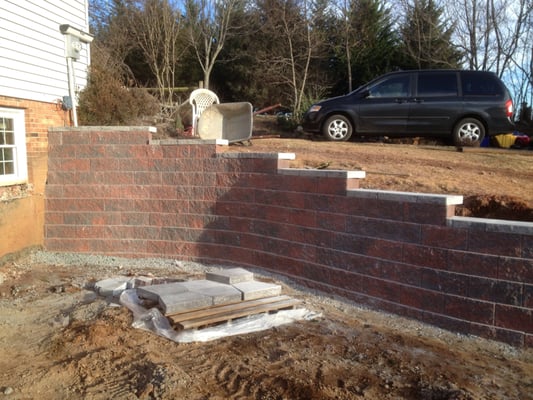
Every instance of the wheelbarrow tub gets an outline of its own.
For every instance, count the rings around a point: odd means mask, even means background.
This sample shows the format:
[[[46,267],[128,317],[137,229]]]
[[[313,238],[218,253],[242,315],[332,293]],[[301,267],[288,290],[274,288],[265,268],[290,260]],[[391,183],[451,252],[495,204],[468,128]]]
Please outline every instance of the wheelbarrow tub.
[[[243,141],[250,139],[252,134],[253,118],[252,105],[248,102],[235,102],[231,103],[213,104],[203,111],[198,121],[198,134],[200,138],[204,140],[213,139],[226,139],[229,143]]]

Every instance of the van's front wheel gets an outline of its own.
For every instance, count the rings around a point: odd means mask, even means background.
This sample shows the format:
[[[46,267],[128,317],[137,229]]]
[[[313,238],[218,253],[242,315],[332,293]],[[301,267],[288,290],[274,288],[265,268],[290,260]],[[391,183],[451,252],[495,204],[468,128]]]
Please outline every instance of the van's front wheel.
[[[482,122],[475,118],[464,118],[458,122],[454,128],[453,133],[453,141],[456,146],[462,146],[479,147],[485,136],[485,128]]]
[[[349,119],[342,115],[333,115],[327,119],[323,126],[322,130],[324,135],[328,140],[333,141],[345,141],[349,140],[353,132],[353,128],[351,123]]]

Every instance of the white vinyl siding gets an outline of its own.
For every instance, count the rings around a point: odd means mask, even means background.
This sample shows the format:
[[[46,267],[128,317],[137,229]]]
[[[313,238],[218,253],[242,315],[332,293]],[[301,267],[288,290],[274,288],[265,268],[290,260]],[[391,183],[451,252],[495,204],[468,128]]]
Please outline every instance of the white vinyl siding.
[[[67,70],[65,55],[65,37],[59,30],[60,24],[67,24],[88,32],[87,0],[0,0],[0,95],[37,101],[54,102],[69,94]],[[76,85],[79,90],[86,85],[86,76],[89,59],[88,45],[83,45],[80,59],[74,63]]]

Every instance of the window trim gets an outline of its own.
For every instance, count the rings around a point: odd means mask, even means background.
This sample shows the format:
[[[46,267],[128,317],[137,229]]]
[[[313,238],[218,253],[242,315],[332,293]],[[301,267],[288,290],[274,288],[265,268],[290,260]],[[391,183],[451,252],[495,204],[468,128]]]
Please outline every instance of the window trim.
[[[25,110],[9,108],[0,108],[0,117],[12,119],[14,128],[15,154],[15,173],[7,175],[0,175],[0,186],[7,186],[26,183],[28,182],[27,151],[26,146],[25,119]]]

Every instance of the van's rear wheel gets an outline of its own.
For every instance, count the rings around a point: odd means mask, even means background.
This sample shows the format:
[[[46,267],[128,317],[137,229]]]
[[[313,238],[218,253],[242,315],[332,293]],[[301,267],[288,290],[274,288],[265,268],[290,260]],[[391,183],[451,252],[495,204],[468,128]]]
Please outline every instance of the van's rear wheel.
[[[353,128],[351,123],[349,119],[342,115],[333,115],[327,119],[323,127],[323,133],[326,138],[331,141],[345,141],[349,140],[353,132]]]
[[[485,136],[485,128],[482,122],[475,118],[464,118],[458,122],[454,128],[453,133],[453,141],[456,146],[462,146],[479,147]]]

